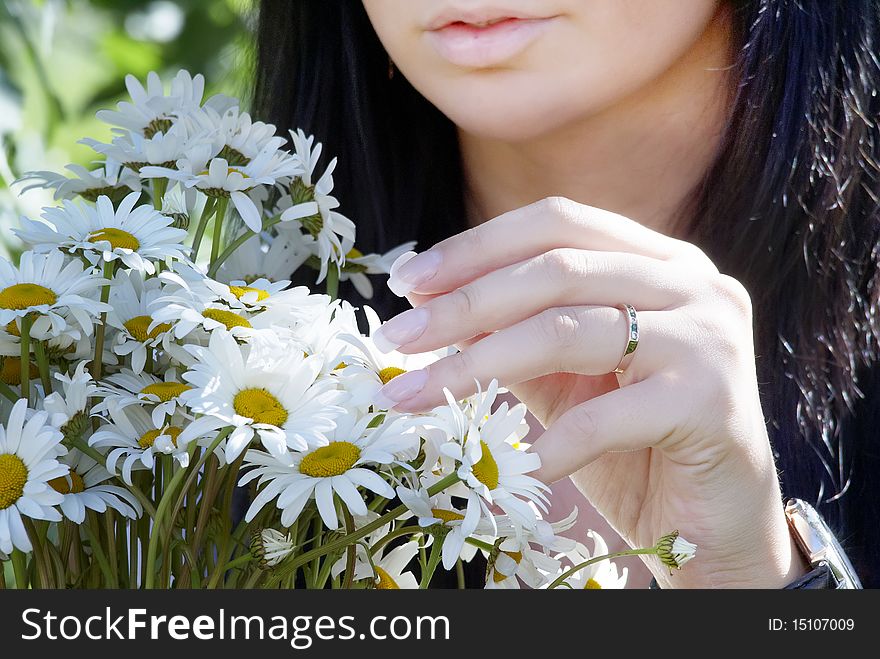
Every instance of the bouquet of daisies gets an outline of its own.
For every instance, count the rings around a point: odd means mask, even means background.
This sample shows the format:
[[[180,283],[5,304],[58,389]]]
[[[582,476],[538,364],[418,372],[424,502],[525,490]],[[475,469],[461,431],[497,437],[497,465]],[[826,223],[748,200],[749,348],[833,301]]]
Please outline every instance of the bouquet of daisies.
[[[369,275],[388,273],[392,262],[413,246],[408,243],[384,255],[364,254],[355,247],[355,225],[337,211],[332,175],[335,160],[318,175],[321,145],[300,131],[283,138],[272,125],[252,120],[236,99],[220,95],[204,100],[204,79],[181,70],[168,87],[153,73],[145,86],[130,76],[126,81],[131,99],[97,115],[114,128],[110,143],[84,139],[101,157],[93,170],[69,165],[70,175],[34,171],[23,178],[27,184],[51,189],[59,203],[13,231],[27,247],[16,264],[0,261],[0,587],[77,588],[328,587],[427,588],[437,568],[458,571],[480,551],[487,558],[486,587],[621,587],[624,582],[600,537],[592,533],[592,548],[562,535],[575,521],[546,522],[548,487],[528,475],[540,461],[525,449],[524,406],[496,405],[496,382],[464,401],[453,400],[427,414],[402,414],[379,408],[374,395],[391,378],[442,357],[443,353],[407,355],[379,350],[370,337],[381,322],[369,307],[358,310],[336,296],[339,281],[348,278],[365,298],[373,294]],[[648,550],[675,568],[693,555],[693,547],[673,533]],[[289,277],[299,268],[311,268],[322,293],[291,285]]]

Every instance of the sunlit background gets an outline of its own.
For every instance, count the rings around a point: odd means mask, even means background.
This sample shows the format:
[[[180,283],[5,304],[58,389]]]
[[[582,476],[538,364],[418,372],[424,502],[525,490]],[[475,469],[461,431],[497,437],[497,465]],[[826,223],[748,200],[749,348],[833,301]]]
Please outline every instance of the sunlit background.
[[[12,182],[27,170],[62,170],[67,163],[88,165],[95,156],[93,150],[76,142],[86,136],[109,142],[110,128],[94,118],[97,109],[113,107],[125,94],[124,77],[128,72],[143,80],[151,69],[163,75],[183,68],[206,75],[206,96],[220,92],[247,98],[252,0],[4,0],[0,5],[0,219],[0,253],[16,252],[15,238],[8,231],[22,213],[36,218],[43,206],[54,204],[51,190],[32,190],[22,196]]]

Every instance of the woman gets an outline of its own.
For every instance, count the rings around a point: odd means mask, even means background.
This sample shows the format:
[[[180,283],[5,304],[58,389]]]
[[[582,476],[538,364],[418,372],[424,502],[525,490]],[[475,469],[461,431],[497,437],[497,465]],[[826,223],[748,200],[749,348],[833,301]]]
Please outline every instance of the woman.
[[[880,218],[878,62],[875,56],[880,20],[876,2],[669,0],[468,0],[263,1],[259,31],[257,103],[267,121],[314,131],[339,158],[337,186],[365,248],[383,250],[414,237],[424,251],[399,269],[391,282],[415,309],[388,295],[372,303],[389,319],[381,336],[406,353],[457,344],[463,352],[389,382],[382,399],[399,410],[422,410],[440,402],[444,385],[461,396],[495,376],[525,402],[546,429],[534,446],[544,464],[538,476],[549,482],[568,476],[630,545],[645,546],[672,527],[700,547],[699,558],[672,576],[657,563],[647,564],[662,587],[785,587],[808,570],[786,527],[781,492],[813,502],[834,528],[866,586],[880,585],[877,545],[880,525],[880,384],[876,322]],[[622,360],[630,319],[625,305],[632,305],[640,332],[638,348]]]

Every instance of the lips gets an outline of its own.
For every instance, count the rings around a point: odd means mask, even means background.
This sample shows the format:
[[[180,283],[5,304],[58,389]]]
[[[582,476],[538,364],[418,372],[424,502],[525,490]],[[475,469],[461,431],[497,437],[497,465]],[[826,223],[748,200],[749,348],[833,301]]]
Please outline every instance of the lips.
[[[549,18],[517,15],[502,11],[475,11],[462,13],[445,13],[429,22],[425,38],[441,57],[456,66],[468,68],[486,68],[499,66],[512,59],[528,48],[546,29],[555,18]]]

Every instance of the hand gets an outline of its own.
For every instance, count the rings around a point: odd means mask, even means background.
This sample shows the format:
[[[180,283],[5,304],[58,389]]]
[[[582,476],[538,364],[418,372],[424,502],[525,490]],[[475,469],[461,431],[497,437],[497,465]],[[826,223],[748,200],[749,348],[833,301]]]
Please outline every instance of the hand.
[[[653,556],[645,559],[662,587],[783,587],[806,569],[790,538],[784,518],[780,491],[759,398],[755,371],[750,298],[741,284],[724,274],[694,245],[654,232],[627,218],[555,197],[506,214],[446,240],[401,266],[390,282],[416,306],[390,320],[380,331],[381,341],[410,354],[457,344],[461,352],[395,378],[380,393],[398,411],[421,411],[442,403],[444,386],[459,398],[475,393],[475,383],[496,378],[523,401],[547,429],[533,446],[544,466],[535,476],[549,483],[571,474],[578,487],[631,546],[649,546],[673,528],[699,546],[697,558],[672,576]],[[613,374],[627,342],[628,323],[618,304],[629,303],[637,309],[641,342],[624,374]]]

